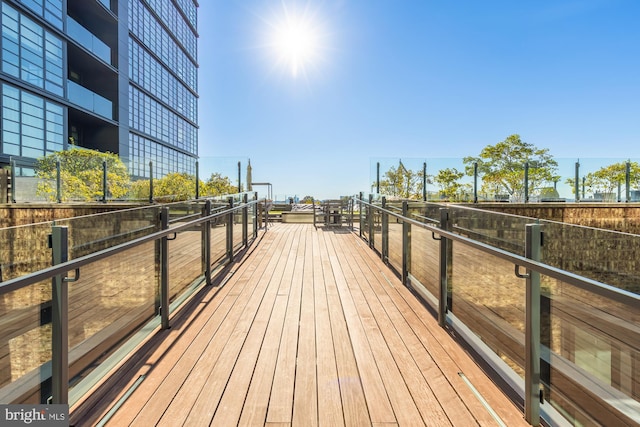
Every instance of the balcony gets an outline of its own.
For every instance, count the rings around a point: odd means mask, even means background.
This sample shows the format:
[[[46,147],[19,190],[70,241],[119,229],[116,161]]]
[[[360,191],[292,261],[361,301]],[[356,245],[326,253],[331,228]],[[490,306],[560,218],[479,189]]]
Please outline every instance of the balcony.
[[[68,96],[69,101],[83,108],[110,120],[114,120],[112,102],[105,98],[95,93],[72,81],[68,80],[67,82]]]
[[[107,45],[80,24],[67,15],[67,33],[72,39],[106,63],[112,66],[111,59],[111,50],[108,45]]]

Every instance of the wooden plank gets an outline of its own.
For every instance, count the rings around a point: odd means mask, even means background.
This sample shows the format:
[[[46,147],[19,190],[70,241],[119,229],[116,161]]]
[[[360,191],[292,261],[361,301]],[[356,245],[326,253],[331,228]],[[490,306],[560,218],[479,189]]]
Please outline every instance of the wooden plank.
[[[429,383],[430,377],[424,373],[439,374],[437,379],[444,379],[444,375],[437,369],[429,369],[437,366],[428,355],[423,345],[416,339],[409,326],[398,312],[387,292],[396,291],[388,285],[384,287],[376,278],[376,265],[360,257],[357,250],[352,250],[354,260],[351,264],[357,277],[364,278],[360,281],[362,288],[363,294],[374,315],[386,342],[394,350],[392,354],[412,396],[416,406],[427,425],[451,425],[452,422],[443,409],[443,402],[449,407],[456,408],[454,416],[459,418],[459,425],[468,425],[474,423],[474,419],[461,402],[459,396],[449,387],[436,390],[441,394],[437,397]],[[401,283],[397,280],[396,287],[401,287]]]
[[[261,426],[265,425],[267,411],[269,403],[270,392],[272,387],[280,342],[282,334],[288,300],[288,296],[284,295],[278,295],[275,302],[272,315],[266,332],[264,341],[258,357],[246,398],[241,409],[241,416],[239,421],[239,425],[248,426]]]
[[[278,257],[280,253],[272,252],[270,257],[266,257],[267,263],[264,272],[254,279],[255,287],[247,286],[248,294],[239,298],[247,300],[247,304],[239,310],[239,317],[229,335],[225,338],[212,343],[193,368],[197,375],[189,377],[176,396],[182,407],[173,404],[161,419],[163,425],[208,425],[214,415],[241,349],[249,333],[252,324],[256,318],[262,300],[270,297],[275,299],[275,291],[271,296],[267,294],[268,283],[277,264],[271,261],[273,257]],[[227,318],[221,327],[226,326]]]
[[[367,426],[371,424],[366,401],[355,358],[347,325],[339,295],[329,255],[331,251],[326,233],[320,233],[322,240],[320,255],[322,264],[329,318],[334,345],[334,353],[345,425],[350,426]]]
[[[304,266],[302,281],[302,292],[298,347],[298,354],[296,366],[294,398],[293,403],[293,425],[314,427],[318,425],[318,402],[316,374],[316,349],[314,300],[313,247],[311,240],[312,226],[305,226],[301,225],[305,243]]]
[[[285,320],[285,324],[281,341],[276,368],[267,415],[267,423],[292,423],[293,402],[297,355],[299,322],[301,309],[302,285],[304,264],[305,240],[298,239],[289,292],[289,298]],[[291,225],[292,230],[299,230],[299,225]],[[279,231],[283,226],[279,225],[277,229]],[[282,285],[280,292],[284,289]]]
[[[345,425],[341,400],[339,381],[336,364],[336,358],[329,314],[326,286],[327,281],[323,272],[323,261],[321,253],[325,253],[324,240],[320,241],[320,233],[313,233],[312,237],[313,253],[313,287],[315,315],[316,357],[317,370],[318,426],[338,427]]]
[[[372,423],[396,423],[396,418],[387,393],[381,374],[379,370],[362,321],[358,313],[355,302],[351,295],[349,282],[353,282],[353,277],[347,271],[343,271],[335,245],[332,245],[332,253],[329,258],[333,269],[339,296],[347,324],[358,369],[359,374],[369,410]]]
[[[399,424],[424,425],[424,422],[408,387],[407,378],[403,377],[401,370],[391,352],[403,352],[402,348],[389,348],[389,344],[385,339],[381,324],[385,323],[383,310],[378,312],[378,316],[373,312],[371,306],[365,297],[365,291],[363,287],[366,279],[361,272],[356,270],[352,252],[345,249],[345,245],[349,244],[348,239],[336,239],[334,246],[344,272],[351,284],[350,289],[355,306],[366,332],[366,336],[370,346],[373,350],[373,355],[396,417]],[[444,425],[448,424],[446,417],[435,416]],[[370,406],[376,403],[372,402]]]
[[[223,427],[238,423],[245,403],[246,392],[249,388],[254,372],[261,376],[264,372],[256,372],[256,365],[261,351],[261,347],[270,345],[276,349],[269,352],[277,355],[277,347],[271,343],[265,343],[269,325],[274,325],[271,339],[275,342],[279,341],[286,305],[286,298],[282,297],[277,301],[277,294],[287,260],[281,253],[287,253],[294,237],[289,233],[286,243],[278,255],[272,259],[272,263],[277,263],[269,279],[263,274],[263,279],[268,281],[267,290],[258,310],[226,386],[232,392],[222,394],[220,401],[210,425]],[[276,312],[276,305],[279,311]],[[271,359],[275,361],[275,357]]]

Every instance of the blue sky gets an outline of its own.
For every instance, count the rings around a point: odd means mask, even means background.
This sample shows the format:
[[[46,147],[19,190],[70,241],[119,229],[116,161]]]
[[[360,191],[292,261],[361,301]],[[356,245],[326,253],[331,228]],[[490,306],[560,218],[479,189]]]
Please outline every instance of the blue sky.
[[[640,155],[640,2],[636,0],[439,1],[431,0],[327,0],[321,1],[205,0],[199,6],[199,149],[202,179],[216,169],[236,180],[235,165],[250,158],[255,182],[272,182],[275,195],[326,198],[369,191],[376,161],[391,162],[401,158],[417,164],[439,165],[479,154],[484,146],[497,143],[514,133],[540,148],[548,148],[555,158],[568,165],[580,158],[638,159]],[[286,10],[290,17],[303,16],[315,35],[315,55],[299,66],[295,77],[291,67],[278,62],[282,51],[272,47],[272,33],[282,26]]]

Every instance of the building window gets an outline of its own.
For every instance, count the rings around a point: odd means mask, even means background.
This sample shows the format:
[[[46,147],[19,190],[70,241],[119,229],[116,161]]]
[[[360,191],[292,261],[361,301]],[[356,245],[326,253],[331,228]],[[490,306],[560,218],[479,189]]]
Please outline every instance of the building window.
[[[39,16],[44,18],[55,27],[59,29],[63,28],[62,0],[21,0],[21,3],[34,12]]]
[[[130,154],[129,165],[130,171],[132,176],[140,178],[149,178],[149,162],[153,162],[153,168],[154,178],[159,178],[168,174],[177,172],[195,175],[195,166],[196,158],[150,140],[134,133],[129,133],[129,150]]]
[[[63,150],[64,126],[64,108],[41,97],[6,84],[2,84],[2,147],[1,152],[5,154],[34,158],[38,158],[50,153]]]
[[[2,3],[2,71],[35,86],[46,90],[57,95],[63,96],[63,41],[33,21],[6,4]]]

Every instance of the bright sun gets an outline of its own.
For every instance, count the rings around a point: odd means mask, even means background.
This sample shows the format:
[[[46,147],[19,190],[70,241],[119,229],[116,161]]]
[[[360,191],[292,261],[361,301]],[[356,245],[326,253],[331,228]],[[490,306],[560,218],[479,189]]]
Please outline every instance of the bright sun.
[[[311,12],[307,9],[303,12],[291,10],[283,3],[283,14],[276,20],[270,22],[271,32],[270,45],[277,56],[278,65],[285,67],[291,73],[292,77],[297,78],[299,74],[307,74],[310,67],[316,66],[321,57],[323,32]]]

